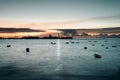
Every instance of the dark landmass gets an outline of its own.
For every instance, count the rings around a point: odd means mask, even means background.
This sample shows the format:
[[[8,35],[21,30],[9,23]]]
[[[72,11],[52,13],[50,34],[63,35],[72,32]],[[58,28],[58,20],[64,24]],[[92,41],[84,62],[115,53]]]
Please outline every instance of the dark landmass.
[[[9,33],[22,32],[46,32],[42,30],[37,30],[26,28],[0,28],[0,33]]]
[[[73,37],[51,37],[53,36],[49,37],[44,37],[32,36],[28,36],[28,37],[16,38],[6,38],[9,39],[73,39]],[[5,38],[0,38],[1,39],[7,39]]]

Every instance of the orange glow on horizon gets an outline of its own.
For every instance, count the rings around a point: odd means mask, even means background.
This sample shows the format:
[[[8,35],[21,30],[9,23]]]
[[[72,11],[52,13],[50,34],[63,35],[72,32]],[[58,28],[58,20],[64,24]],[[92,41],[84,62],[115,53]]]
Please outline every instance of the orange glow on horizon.
[[[25,36],[36,36],[41,37],[48,36],[50,34],[57,34],[57,32],[21,32],[17,33],[0,33],[0,37],[5,38],[21,38]]]

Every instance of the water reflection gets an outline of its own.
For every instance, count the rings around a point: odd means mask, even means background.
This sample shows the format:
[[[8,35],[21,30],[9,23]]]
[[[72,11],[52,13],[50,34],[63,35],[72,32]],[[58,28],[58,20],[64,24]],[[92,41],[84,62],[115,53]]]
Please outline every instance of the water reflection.
[[[60,52],[60,39],[57,39],[57,55],[56,55],[58,60],[60,60],[61,53]]]

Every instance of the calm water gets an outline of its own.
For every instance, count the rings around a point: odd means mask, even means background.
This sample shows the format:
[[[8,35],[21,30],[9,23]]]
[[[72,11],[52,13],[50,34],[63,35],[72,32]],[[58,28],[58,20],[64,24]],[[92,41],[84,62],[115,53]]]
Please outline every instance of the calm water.
[[[44,40],[46,39],[26,40],[0,40],[0,80],[118,80],[118,76],[119,72],[118,67],[120,67],[120,42],[120,38],[107,38],[103,39],[73,39],[69,40],[55,39],[48,40],[50,39]],[[103,57],[100,59],[95,59],[94,55],[95,53],[99,54]],[[25,48],[29,47],[30,48],[30,52],[26,52]],[[11,47],[6,47],[7,44],[11,45]],[[55,42],[57,44],[51,44],[51,42]],[[65,42],[69,42],[69,44],[65,44]],[[88,47],[85,50],[84,47]],[[117,47],[112,47],[112,46],[116,46]],[[75,41],[74,42],[74,43],[71,42]],[[105,48],[108,47],[108,49]]]

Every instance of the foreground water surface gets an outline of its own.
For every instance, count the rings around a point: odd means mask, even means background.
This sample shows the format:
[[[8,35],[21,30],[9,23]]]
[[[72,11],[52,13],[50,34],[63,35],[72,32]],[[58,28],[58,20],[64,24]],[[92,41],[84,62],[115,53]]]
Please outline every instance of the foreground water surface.
[[[0,42],[0,80],[119,80],[119,75],[120,59],[120,38],[99,38],[95,39],[91,38],[93,39],[66,39],[37,39],[27,40],[23,40],[17,39],[19,40],[1,39]],[[103,57],[99,59],[98,59],[94,57],[95,53],[100,55]],[[26,52],[26,48],[30,48],[30,52]],[[11,47],[6,47],[7,45],[11,45]],[[51,44],[51,42],[55,43],[57,44]],[[88,47],[85,50],[84,47]]]

